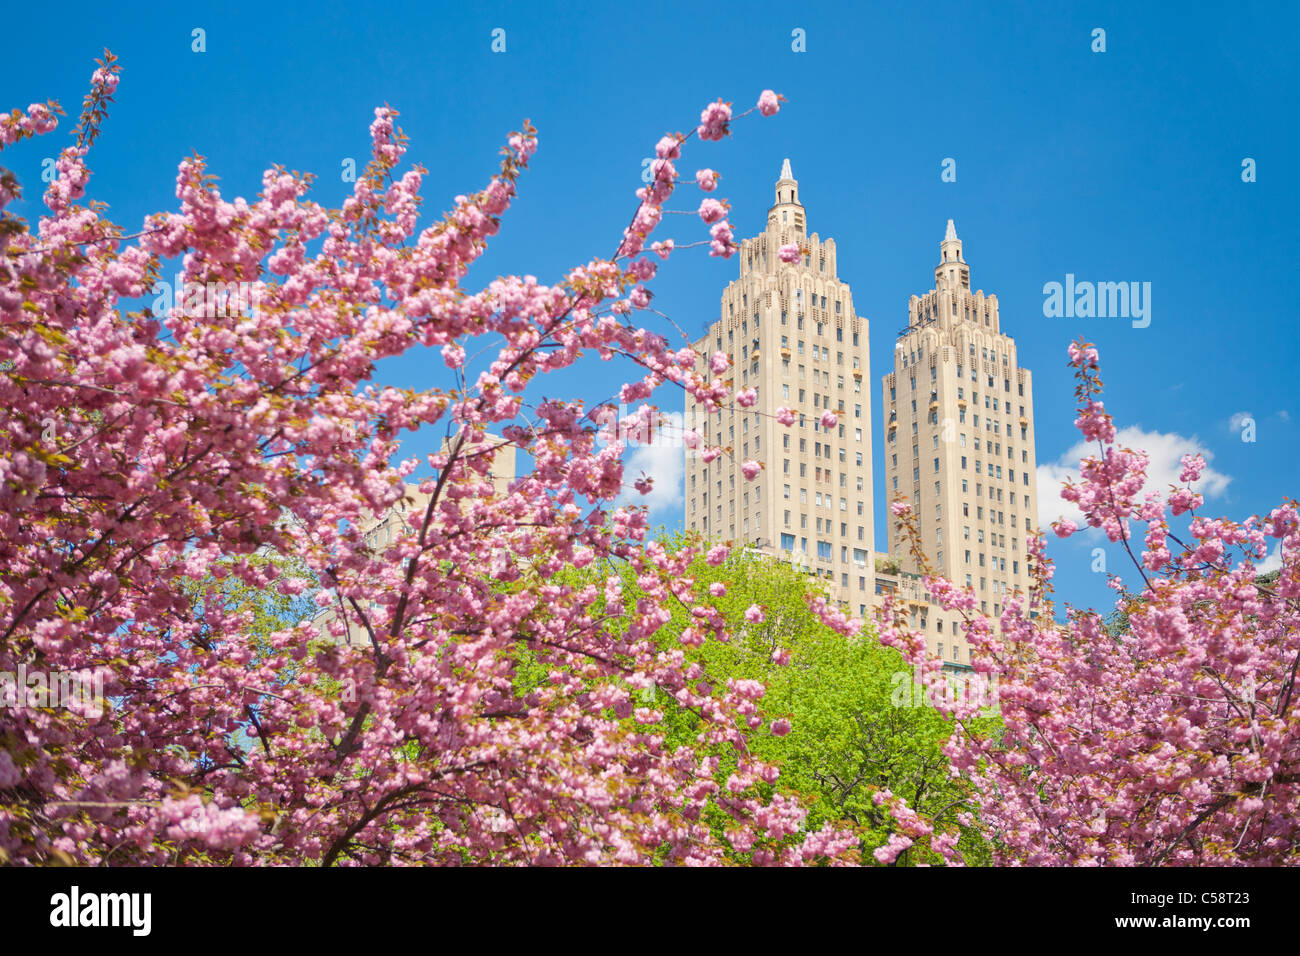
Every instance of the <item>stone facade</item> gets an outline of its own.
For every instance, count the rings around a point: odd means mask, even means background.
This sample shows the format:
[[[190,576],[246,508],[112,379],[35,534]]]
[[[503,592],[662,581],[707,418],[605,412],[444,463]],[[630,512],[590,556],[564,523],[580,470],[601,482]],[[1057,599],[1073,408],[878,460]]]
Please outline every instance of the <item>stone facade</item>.
[[[785,160],[763,233],[739,243],[739,275],[722,294],[720,317],[693,346],[704,362],[718,350],[729,354],[733,363],[728,376],[736,389],[756,388],[758,403],[747,409],[732,407],[709,414],[688,395],[685,424],[700,431],[706,444],[727,446],[732,450],[706,465],[697,453],[688,452],[685,476],[685,527],[713,538],[731,540],[797,563],[824,580],[840,604],[864,614],[874,593],[871,394],[864,382],[869,366],[868,322],[854,312],[851,287],[838,276],[835,239],[809,234],[798,184]],[[765,469],[755,481],[746,481],[739,467],[750,458],[764,463]],[[777,252],[785,244],[798,244],[802,253],[798,263],[782,263]],[[785,405],[799,417],[788,429],[775,420],[776,409]],[[827,409],[838,414],[837,426],[826,430],[819,421]]]
[[[955,583],[974,588],[985,613],[998,617],[1009,594],[1029,589],[1026,537],[1036,523],[1036,462],[1031,372],[1018,363],[1015,340],[1001,331],[997,296],[970,289],[970,270],[953,222],[949,219],[932,290],[910,299],[908,326],[900,332],[894,351],[894,370],[882,380],[886,500],[910,500],[919,521],[924,550],[935,568]],[[928,643],[947,661],[964,665],[970,657],[953,615],[935,609],[924,617]],[[889,554],[905,573],[918,571],[890,521],[887,533]]]
[[[890,519],[885,556],[874,555],[872,437],[867,320],[855,314],[850,286],[838,276],[835,240],[808,233],[806,212],[786,159],[763,233],[739,244],[739,275],[722,294],[720,316],[693,345],[702,366],[718,350],[730,355],[729,387],[756,389],[758,402],[750,408],[728,407],[710,414],[688,395],[685,425],[728,451],[710,463],[688,450],[685,473],[685,528],[718,540],[727,540],[796,564],[822,579],[841,606],[864,617],[886,592],[900,595],[934,652],[955,670],[969,668],[969,654],[955,616],[935,607]],[[1025,538],[1036,523],[1036,463],[1031,373],[1018,362],[1015,341],[1001,331],[997,296],[970,289],[970,272],[954,224],[949,219],[932,290],[909,300],[907,327],[898,334],[893,369],[881,382],[886,500],[908,499],[916,512],[926,553],[937,569],[960,585],[974,587],[986,614],[998,616],[1009,594],[1029,587]],[[765,466],[755,481],[746,481],[739,466],[752,458]],[[787,429],[774,419],[777,407],[788,406],[799,418]],[[779,247],[793,243],[801,249],[799,262],[781,263]],[[837,427],[827,431],[819,421],[828,408],[838,415]]]

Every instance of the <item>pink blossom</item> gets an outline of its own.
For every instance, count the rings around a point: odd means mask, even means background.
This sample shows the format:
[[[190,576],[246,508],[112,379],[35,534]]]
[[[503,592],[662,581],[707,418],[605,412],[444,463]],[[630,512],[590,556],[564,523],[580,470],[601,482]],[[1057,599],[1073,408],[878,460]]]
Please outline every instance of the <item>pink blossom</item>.
[[[731,106],[720,99],[710,104],[701,112],[700,123],[697,129],[697,133],[702,140],[719,140],[729,133],[729,124],[731,117]]]
[[[828,410],[821,415],[820,422],[822,427],[829,430],[835,428],[838,422],[835,412]]]
[[[1181,481],[1191,483],[1199,479],[1205,467],[1205,461],[1203,457],[1199,455],[1185,455],[1181,457],[1182,470],[1180,476]]]
[[[1098,353],[1096,348],[1079,343],[1071,343],[1067,350],[1072,364],[1084,367],[1095,367],[1098,361]]]
[[[74,707],[0,708],[0,789],[22,788],[20,806],[50,810],[12,827],[13,801],[0,801],[0,856],[17,866],[82,865],[679,864],[856,862],[860,834],[832,820],[813,829],[802,801],[756,753],[752,736],[781,726],[758,678],[724,679],[705,642],[764,658],[763,634],[696,588],[698,561],[725,563],[729,545],[656,540],[646,506],[627,502],[628,484],[647,492],[609,418],[545,375],[581,383],[596,362],[626,356],[638,370],[618,394],[646,406],[628,424],[648,427],[662,386],[683,387],[711,412],[727,404],[733,387],[669,346],[660,330],[638,326],[632,296],[648,294],[656,263],[643,255],[674,188],[683,138],[668,136],[611,257],[579,260],[553,285],[523,273],[470,284],[489,241],[503,229],[537,136],[530,126],[511,136],[501,162],[421,228],[421,172],[406,167],[394,110],[374,110],[367,174],[338,203],[318,201],[309,177],[270,167],[254,200],[222,196],[223,172],[192,156],[177,164],[168,207],[124,228],[92,192],[87,145],[103,131],[117,70],[106,53],[73,144],[59,151],[40,216],[10,216],[0,288],[0,633],[0,674],[36,656],[50,669],[102,677],[111,714]],[[1017,550],[1028,586],[997,598],[929,572],[918,583],[953,623],[976,678],[997,689],[998,733],[973,732],[987,694],[945,695],[944,662],[891,594],[870,625],[819,588],[805,598],[815,620],[850,642],[870,636],[901,654],[953,733],[943,748],[963,803],[935,820],[883,787],[871,796],[886,843],[877,861],[963,864],[964,826],[1004,865],[1276,866],[1292,862],[1300,836],[1295,666],[1300,619],[1300,517],[1292,500],[1245,521],[1195,514],[1203,500],[1189,489],[1147,491],[1148,455],[1117,446],[1093,346],[1077,341],[1071,348],[1085,458],[1062,496],[1136,564],[1109,583],[1126,618],[1049,603],[1053,569],[1044,536],[1020,524]],[[123,303],[174,269],[190,284],[250,281],[268,300],[248,315],[169,307],[144,318]],[[402,389],[375,381],[377,364],[435,349],[460,370],[472,355],[478,372]],[[0,146],[49,133],[59,120],[49,103],[0,113]],[[293,598],[292,618],[263,629],[223,598],[251,594]],[[720,102],[702,115],[703,139],[728,135],[731,109]],[[701,719],[685,736],[667,727],[664,699]],[[714,254],[735,253],[730,223],[709,228]],[[904,521],[904,548],[919,550],[920,521]],[[505,481],[499,465],[516,452],[528,462]],[[411,435],[446,436],[417,454]],[[58,410],[54,439],[40,437],[50,410]],[[1259,580],[1264,556],[1275,557],[1276,575]],[[1206,469],[1184,461],[1184,486]]]
[[[630,439],[656,427],[653,397],[665,385],[684,388],[712,409],[729,402],[726,353],[707,363],[636,322],[673,241],[653,239],[676,185],[684,136],[664,136],[612,257],[579,260],[553,285],[525,273],[471,283],[490,240],[502,231],[538,139],[530,125],[507,137],[500,163],[421,226],[423,171],[408,167],[394,109],[374,109],[367,170],[337,203],[314,195],[312,177],[270,167],[254,200],[221,195],[227,172],[189,156],[168,185],[175,202],[132,228],[106,219],[107,205],[89,193],[88,147],[105,127],[118,68],[105,54],[72,145],[59,150],[41,216],[10,217],[0,286],[0,674],[39,654],[44,667],[101,678],[111,714],[79,707],[0,708],[0,790],[21,786],[27,805],[47,808],[33,837],[0,800],[0,857],[16,865],[210,865],[715,864],[736,862],[736,846],[759,862],[851,862],[858,840],[842,825],[801,834],[804,808],[774,787],[778,769],[753,758],[748,736],[764,727],[759,680],[721,686],[716,663],[691,649],[734,639],[729,613],[696,589],[691,567],[703,546],[657,541],[646,508],[627,492],[651,493],[653,480],[630,470]],[[260,303],[249,311],[161,307],[155,320],[124,308],[160,273],[190,285],[250,283]],[[561,371],[571,386],[617,355],[639,370],[617,393],[637,410],[624,422],[543,377]],[[406,389],[376,381],[377,367],[434,349],[452,373]],[[0,112],[0,147],[52,131],[59,121],[52,104]],[[262,629],[225,597],[253,594],[284,598],[290,616]],[[698,737],[665,734],[663,698],[702,716]],[[705,208],[713,253],[733,255],[735,240],[719,202]],[[702,139],[728,135],[731,109],[719,101],[701,115]],[[705,561],[725,562],[728,546],[709,546]],[[18,194],[12,177],[0,187],[0,204]],[[727,815],[725,835],[706,824],[720,812]],[[420,454],[413,434],[440,437]],[[55,437],[39,438],[53,409]],[[735,407],[754,407],[747,388]],[[721,751],[740,756],[721,770]]]
[[[762,116],[770,116],[775,114],[780,110],[779,102],[782,98],[772,90],[768,89],[763,91],[758,101],[758,107]]]
[[[796,263],[800,261],[801,257],[800,247],[797,244],[789,243],[781,246],[778,251],[778,257],[782,262],[789,263]]]
[[[945,748],[954,772],[974,789],[976,814],[962,814],[963,826],[989,827],[999,835],[996,862],[1019,865],[1257,865],[1274,857],[1264,831],[1245,821],[1294,799],[1257,786],[1295,763],[1254,751],[1246,767],[1224,756],[1218,741],[1247,741],[1269,732],[1253,714],[1275,712],[1283,688],[1258,678],[1265,669],[1277,674],[1294,665],[1294,651],[1265,618],[1289,615],[1288,629],[1300,626],[1296,610],[1269,588],[1258,586],[1256,561],[1267,552],[1267,539],[1255,517],[1243,522],[1197,516],[1176,537],[1164,522],[1167,509],[1180,516],[1202,504],[1187,486],[1167,494],[1146,491],[1147,455],[1115,446],[1116,429],[1101,401],[1099,358],[1085,342],[1070,347],[1077,386],[1077,426],[1098,451],[1080,461],[1080,477],[1060,494],[1113,541],[1124,541],[1142,579],[1140,600],[1133,600],[1117,574],[1110,580],[1128,620],[1117,629],[1094,611],[1070,609],[1059,617],[1045,599],[1053,572],[1041,534],[1024,538],[1032,584],[1027,594],[1010,594],[998,622],[979,614],[981,594],[931,574],[922,583],[942,608],[962,613],[973,665],[981,680],[996,687],[1004,731],[994,740],[957,733]],[[924,636],[899,615],[891,597],[876,618],[880,641],[903,652],[941,712],[959,722],[979,714],[981,695],[941,698],[943,660],[930,653]],[[910,844],[949,863],[960,860],[956,833],[938,828],[886,790],[873,797],[893,818],[894,834],[874,855],[887,864]],[[1284,555],[1278,581],[1293,579],[1300,543],[1292,504],[1280,529],[1296,546]],[[1231,809],[1206,810],[1224,792],[1246,794]],[[1184,481],[1196,479],[1204,466],[1190,456],[1184,462]],[[1225,641],[1224,621],[1250,633]],[[1064,518],[1053,526],[1062,537],[1079,529]],[[919,548],[918,529],[905,525],[906,545]],[[810,606],[841,628],[822,599]]]
[[[666,135],[660,139],[655,148],[656,156],[661,159],[674,160],[680,158],[680,140],[674,136]]]
[[[752,460],[747,460],[742,464],[741,469],[745,479],[751,481],[757,477],[761,470],[762,466],[759,462]]]
[[[445,364],[450,368],[455,369],[463,367],[466,356],[465,350],[458,345],[452,344],[448,344],[443,347],[442,354]]]
[[[753,623],[761,623],[765,617],[762,607],[756,604],[752,604],[746,610],[744,615],[747,620]]]
[[[1203,500],[1202,496],[1185,488],[1174,490],[1169,497],[1169,502],[1172,513],[1178,516],[1199,507]]]
[[[890,835],[885,845],[874,850],[873,855],[881,864],[889,864],[894,862],[901,853],[913,844],[913,840],[909,837],[895,833]]]
[[[119,76],[114,70],[104,69],[97,69],[92,76],[92,83],[97,86],[100,86],[106,94],[111,94],[116,90],[119,80]]]
[[[766,695],[766,689],[762,682],[751,679],[741,679],[729,678],[727,682],[729,688],[741,697],[753,701],[761,700]]]
[[[15,787],[21,782],[22,776],[12,758],[11,754],[6,750],[0,750],[0,788],[10,788]]]
[[[735,250],[732,228],[726,219],[714,223],[710,230],[711,242],[710,241],[711,255],[725,257],[729,257]]]
[[[722,219],[726,214],[726,208],[720,201],[710,198],[706,198],[701,203],[698,213],[701,219],[707,224],[715,223]]]
[[[514,135],[509,138],[509,142],[510,148],[514,151],[515,157],[520,163],[527,163],[528,160],[535,151],[538,145],[535,137],[526,137],[518,135]]]

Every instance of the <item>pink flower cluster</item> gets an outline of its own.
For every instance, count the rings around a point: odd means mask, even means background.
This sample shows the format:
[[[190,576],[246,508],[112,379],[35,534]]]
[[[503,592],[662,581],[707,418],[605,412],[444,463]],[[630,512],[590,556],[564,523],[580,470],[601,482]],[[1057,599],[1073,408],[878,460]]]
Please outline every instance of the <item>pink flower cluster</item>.
[[[924,585],[944,608],[958,613],[975,671],[995,687],[1003,729],[995,736],[978,730],[981,702],[959,699],[938,706],[955,724],[946,750],[954,772],[974,788],[974,800],[961,819],[993,838],[998,862],[1028,865],[1281,865],[1300,836],[1300,728],[1290,719],[1300,648],[1300,507],[1291,499],[1265,517],[1239,522],[1194,516],[1176,533],[1169,522],[1202,504],[1187,487],[1142,495],[1148,457],[1114,445],[1116,431],[1100,400],[1099,357],[1093,346],[1074,342],[1068,352],[1079,383],[1077,425],[1088,440],[1100,443],[1098,454],[1081,463],[1081,482],[1066,486],[1061,497],[1077,504],[1089,526],[1100,528],[1132,554],[1133,527],[1145,524],[1144,546],[1133,557],[1140,584],[1133,591],[1111,578],[1126,624],[1110,628],[1095,611],[1071,609],[1059,624],[1047,605],[1052,573],[1041,534],[1026,541],[1033,586],[1028,594],[1011,594],[998,622],[983,617],[975,592],[929,574]],[[924,634],[913,629],[905,612],[890,598],[876,616],[880,639],[902,651],[929,689],[943,687],[942,662],[929,659]],[[887,863],[916,843],[949,862],[960,862],[956,832],[930,829],[894,797],[881,797],[891,804],[897,831],[875,856]],[[1257,563],[1269,553],[1271,537],[1282,557],[1276,580],[1261,579]],[[917,531],[904,502],[892,506],[919,554]],[[1190,484],[1201,476],[1205,461],[1188,455],[1179,478]],[[1076,522],[1062,519],[1053,527],[1061,538],[1078,531]]]
[[[730,104],[720,99],[708,105],[701,113],[700,122],[696,132],[702,140],[719,140],[729,133],[729,125],[732,113]]]
[[[0,306],[0,672],[40,659],[46,669],[81,673],[109,662],[107,710],[0,707],[0,858],[19,863],[244,865],[725,863],[742,847],[760,864],[852,859],[856,838],[836,826],[802,834],[803,806],[771,789],[779,771],[748,756],[747,734],[764,732],[761,683],[716,681],[687,649],[727,638],[734,621],[694,591],[688,568],[698,549],[672,554],[651,539],[646,508],[626,503],[627,483],[645,494],[653,481],[625,474],[625,444],[608,412],[556,397],[544,377],[587,361],[626,355],[640,371],[618,391],[622,401],[645,403],[669,383],[718,408],[730,396],[725,353],[704,361],[631,318],[648,314],[658,265],[674,251],[673,239],[656,239],[688,136],[663,136],[615,255],[578,264],[555,286],[522,274],[470,289],[465,279],[506,216],[540,140],[529,125],[508,137],[498,170],[423,229],[417,223],[425,171],[401,168],[408,146],[392,108],[374,110],[369,162],[336,212],[312,200],[310,177],[270,168],[257,199],[225,198],[201,157],[179,162],[174,206],[131,230],[107,219],[107,205],[88,201],[88,156],[118,82],[111,57],[99,69],[36,228],[11,216]],[[250,283],[259,295],[247,311],[155,305],[156,314],[127,314],[127,302],[172,268],[200,288]],[[455,386],[407,390],[374,385],[376,364],[419,347],[437,351]],[[57,105],[0,115],[0,148],[55,129]],[[700,208],[715,255],[735,250],[724,201],[707,198]],[[668,701],[699,714],[698,741],[679,748],[664,733]],[[702,111],[699,138],[714,141],[730,133],[731,107],[719,100]],[[417,432],[449,436],[434,454],[403,455],[402,437]],[[291,617],[268,620],[251,612],[248,595],[290,602]],[[508,486],[496,477],[501,453],[529,459]],[[671,651],[662,639],[679,606],[691,616]],[[627,568],[641,595],[627,597],[614,567]],[[730,817],[725,839],[706,823],[717,809]],[[695,179],[709,193],[719,176],[706,168]],[[718,545],[705,558],[716,566],[731,553]]]

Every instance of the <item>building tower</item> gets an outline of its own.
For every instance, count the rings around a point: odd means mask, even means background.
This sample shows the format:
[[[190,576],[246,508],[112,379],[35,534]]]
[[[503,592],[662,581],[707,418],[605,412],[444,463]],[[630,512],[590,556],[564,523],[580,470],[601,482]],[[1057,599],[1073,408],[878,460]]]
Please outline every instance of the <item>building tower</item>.
[[[698,429],[706,443],[732,449],[707,465],[695,451],[686,453],[685,527],[715,539],[732,541],[793,562],[824,579],[835,599],[851,613],[865,614],[874,594],[871,407],[869,390],[861,384],[869,363],[868,322],[854,313],[850,286],[838,278],[835,240],[807,234],[806,214],[788,158],[783,164],[764,232],[739,244],[739,275],[722,294],[720,316],[693,345],[703,363],[718,350],[730,355],[733,364],[727,376],[733,389],[756,388],[758,401],[750,408],[731,407],[709,414],[687,395],[686,425]],[[782,263],[778,251],[785,244],[798,244],[802,254],[798,263]],[[755,481],[746,481],[739,466],[752,458],[765,466]],[[775,411],[784,405],[796,413],[796,423],[788,428],[775,421]],[[825,430],[819,420],[827,409],[837,412],[837,427]]]
[[[973,587],[985,613],[999,616],[1009,594],[1029,589],[1026,537],[1036,523],[1036,464],[1031,373],[1018,364],[1015,341],[1001,331],[997,295],[970,290],[970,270],[952,220],[948,220],[932,290],[909,300],[909,325],[899,333],[894,353],[895,370],[882,378],[886,501],[910,500],[918,519],[926,555],[937,570],[956,584]],[[953,615],[935,608],[916,610],[931,648],[948,663],[967,664],[970,655]],[[900,540],[891,514],[887,533],[889,553],[905,576],[918,570]]]

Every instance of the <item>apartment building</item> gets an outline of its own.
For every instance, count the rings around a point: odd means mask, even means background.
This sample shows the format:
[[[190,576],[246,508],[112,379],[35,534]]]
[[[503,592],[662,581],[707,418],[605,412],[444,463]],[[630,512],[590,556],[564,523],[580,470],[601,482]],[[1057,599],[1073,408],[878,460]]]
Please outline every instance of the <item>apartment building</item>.
[[[1029,589],[1026,538],[1035,525],[1037,500],[1032,375],[1018,360],[1015,340],[1001,330],[997,295],[971,290],[971,271],[952,220],[948,220],[932,289],[909,299],[907,326],[899,332],[894,350],[894,370],[882,378],[882,409],[884,428],[885,499],[910,501],[917,517],[925,552],[935,569],[958,584],[975,588],[983,612],[997,618],[1011,593]],[[951,615],[917,602],[913,615],[925,631],[931,646],[946,662],[968,663],[970,654]],[[887,529],[887,553],[902,577],[919,572],[891,520]]]
[[[713,538],[729,540],[799,564],[825,581],[836,601],[864,615],[874,593],[872,482],[872,417],[870,388],[863,385],[869,366],[868,322],[855,313],[850,285],[839,277],[835,239],[808,232],[807,214],[788,160],[784,160],[763,233],[739,243],[739,276],[723,291],[719,317],[693,345],[702,363],[719,350],[732,358],[728,381],[735,389],[755,388],[758,402],[750,408],[728,407],[711,413],[687,396],[686,426],[698,429],[707,444],[727,447],[731,451],[706,464],[697,453],[688,451],[685,475],[685,526]],[[755,481],[745,480],[741,463],[754,458],[766,466]],[[786,244],[796,244],[802,253],[797,263],[782,262],[777,252]],[[797,420],[788,428],[774,417],[781,406],[791,409]],[[828,430],[821,422],[825,411],[834,411],[838,423]]]
[[[710,412],[687,395],[686,425],[701,432],[705,444],[729,449],[710,464],[688,449],[685,473],[685,527],[713,539],[727,540],[793,563],[822,579],[841,606],[864,617],[888,592],[898,595],[935,653],[955,671],[968,669],[970,654],[955,616],[936,607],[890,517],[884,554],[875,555],[871,391],[862,384],[869,368],[869,322],[854,311],[851,288],[839,275],[835,240],[807,232],[807,214],[788,160],[784,161],[763,233],[739,243],[739,275],[723,290],[719,316],[693,345],[702,367],[719,350],[732,359],[726,382],[735,391],[753,387],[758,399],[749,409],[734,405]],[[911,501],[931,565],[957,583],[975,589],[985,614],[1000,615],[1010,594],[1029,588],[1026,539],[1034,526],[1037,500],[1032,375],[1018,360],[1015,340],[1002,331],[997,296],[971,290],[971,272],[953,221],[948,221],[930,291],[909,298],[907,326],[897,334],[892,371],[882,378],[884,499]],[[755,480],[746,481],[740,465],[751,458],[765,465]],[[782,263],[777,251],[789,243],[800,247],[798,262]],[[776,409],[785,406],[797,416],[791,428],[776,422]],[[828,409],[838,416],[830,430],[820,421]]]

